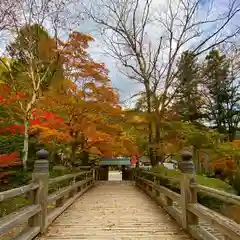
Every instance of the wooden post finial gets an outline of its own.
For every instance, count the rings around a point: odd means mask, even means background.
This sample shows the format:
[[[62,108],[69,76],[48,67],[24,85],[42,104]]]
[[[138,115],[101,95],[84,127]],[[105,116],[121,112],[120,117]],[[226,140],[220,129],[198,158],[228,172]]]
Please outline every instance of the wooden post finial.
[[[188,173],[193,174],[195,173],[195,169],[194,164],[192,157],[193,157],[191,152],[185,150],[181,152],[181,157],[182,159],[180,165],[180,170],[184,173]]]
[[[46,150],[42,149],[40,150],[36,153],[36,155],[38,159],[38,160],[35,161],[34,166],[34,173],[48,173],[49,169],[49,161],[47,159],[49,155],[49,154]]]

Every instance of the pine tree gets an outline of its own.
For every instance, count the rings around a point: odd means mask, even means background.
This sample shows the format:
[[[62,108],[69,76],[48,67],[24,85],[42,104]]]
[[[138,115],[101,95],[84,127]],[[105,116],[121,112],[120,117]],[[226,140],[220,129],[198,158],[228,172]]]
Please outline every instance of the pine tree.
[[[219,133],[227,134],[230,141],[234,140],[235,135],[238,124],[240,119],[239,112],[239,106],[240,94],[238,89],[239,85],[234,75],[231,71],[231,64],[230,60],[226,56],[221,54],[219,50],[214,49],[207,55],[205,61],[206,61],[205,66],[203,73],[205,81],[206,90],[207,98],[207,112],[208,120],[213,123],[213,127],[217,129]]]
[[[199,66],[196,58],[191,51],[184,51],[178,63],[178,67],[177,86],[176,103],[175,107],[177,108],[179,113],[183,120],[191,122],[194,122],[203,116],[200,111],[201,107],[201,96],[198,88],[199,84]]]

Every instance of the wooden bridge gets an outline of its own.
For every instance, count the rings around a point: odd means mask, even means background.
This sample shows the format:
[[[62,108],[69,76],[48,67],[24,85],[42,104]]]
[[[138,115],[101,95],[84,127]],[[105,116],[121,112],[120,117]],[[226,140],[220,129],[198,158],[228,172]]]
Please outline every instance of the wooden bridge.
[[[197,202],[197,191],[203,192],[231,204],[240,205],[240,198],[236,196],[196,184],[194,172],[193,163],[190,156],[184,155],[181,165],[182,176],[180,183],[180,193],[172,190],[162,185],[164,177],[148,171],[132,169],[132,176],[126,181],[99,181],[99,169],[95,168],[51,179],[48,175],[48,161],[41,159],[35,162],[35,170],[32,177],[32,182],[28,185],[0,193],[0,202],[21,195],[27,196],[30,201],[29,205],[0,219],[0,239],[4,239],[4,235],[21,224],[21,229],[16,236],[9,239],[30,240],[36,238],[40,240],[59,240],[88,239],[92,240],[125,239],[145,239],[182,240],[186,239],[209,240],[240,240],[240,224],[216,212],[205,207]],[[52,186],[58,184],[58,189],[52,188]],[[171,181],[178,181],[175,179],[167,179]]]

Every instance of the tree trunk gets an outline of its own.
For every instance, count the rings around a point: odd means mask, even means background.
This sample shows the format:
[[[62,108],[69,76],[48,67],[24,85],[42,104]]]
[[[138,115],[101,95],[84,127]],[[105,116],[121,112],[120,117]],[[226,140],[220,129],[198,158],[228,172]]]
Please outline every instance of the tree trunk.
[[[236,129],[229,127],[228,135],[229,139],[230,142],[234,141],[236,136]]]
[[[200,168],[199,164],[198,151],[196,147],[194,145],[193,148],[193,158],[196,171],[196,173],[199,173],[199,169],[200,171],[199,166]]]
[[[158,164],[159,162],[163,163],[163,157],[161,153],[160,154],[159,149],[161,152],[161,147],[158,145],[160,145],[161,141],[160,134],[160,125],[157,119],[156,123],[155,128],[156,126],[156,131],[155,142],[158,146],[156,149],[156,154],[155,159],[154,166]]]
[[[72,164],[76,162],[76,154],[77,146],[74,142],[71,147],[71,162]]]
[[[23,166],[25,170],[27,170],[27,166],[28,154],[29,136],[29,124],[28,120],[25,119],[24,122],[24,144],[22,152],[23,152]]]
[[[88,166],[89,164],[89,153],[87,151],[83,150],[82,155],[82,161],[83,165],[82,163],[83,166]]]
[[[149,149],[149,156],[151,163],[152,167],[153,166],[155,165],[155,161],[154,156],[153,147],[151,146],[153,142],[152,141],[152,134],[153,136],[152,131],[152,126],[150,122],[148,128],[149,128],[148,141],[150,146]]]
[[[155,164],[155,162],[153,148],[151,145],[153,144],[153,135],[152,124],[150,121],[148,124],[148,132],[149,130],[148,137],[148,142],[150,146],[149,147],[149,156],[151,163],[152,166],[156,165]],[[152,113],[151,104],[151,95],[149,87],[149,84],[145,84],[146,93],[147,103],[147,111],[150,117],[151,111]]]
[[[209,155],[206,153],[204,153],[204,172],[208,177],[209,173]]]

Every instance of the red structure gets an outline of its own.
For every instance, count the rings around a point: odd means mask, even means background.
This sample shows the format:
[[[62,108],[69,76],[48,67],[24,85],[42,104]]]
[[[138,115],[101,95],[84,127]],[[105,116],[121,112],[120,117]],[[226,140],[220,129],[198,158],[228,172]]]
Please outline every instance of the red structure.
[[[136,156],[132,156],[131,161],[131,165],[134,166],[135,166],[137,161],[137,157]]]

